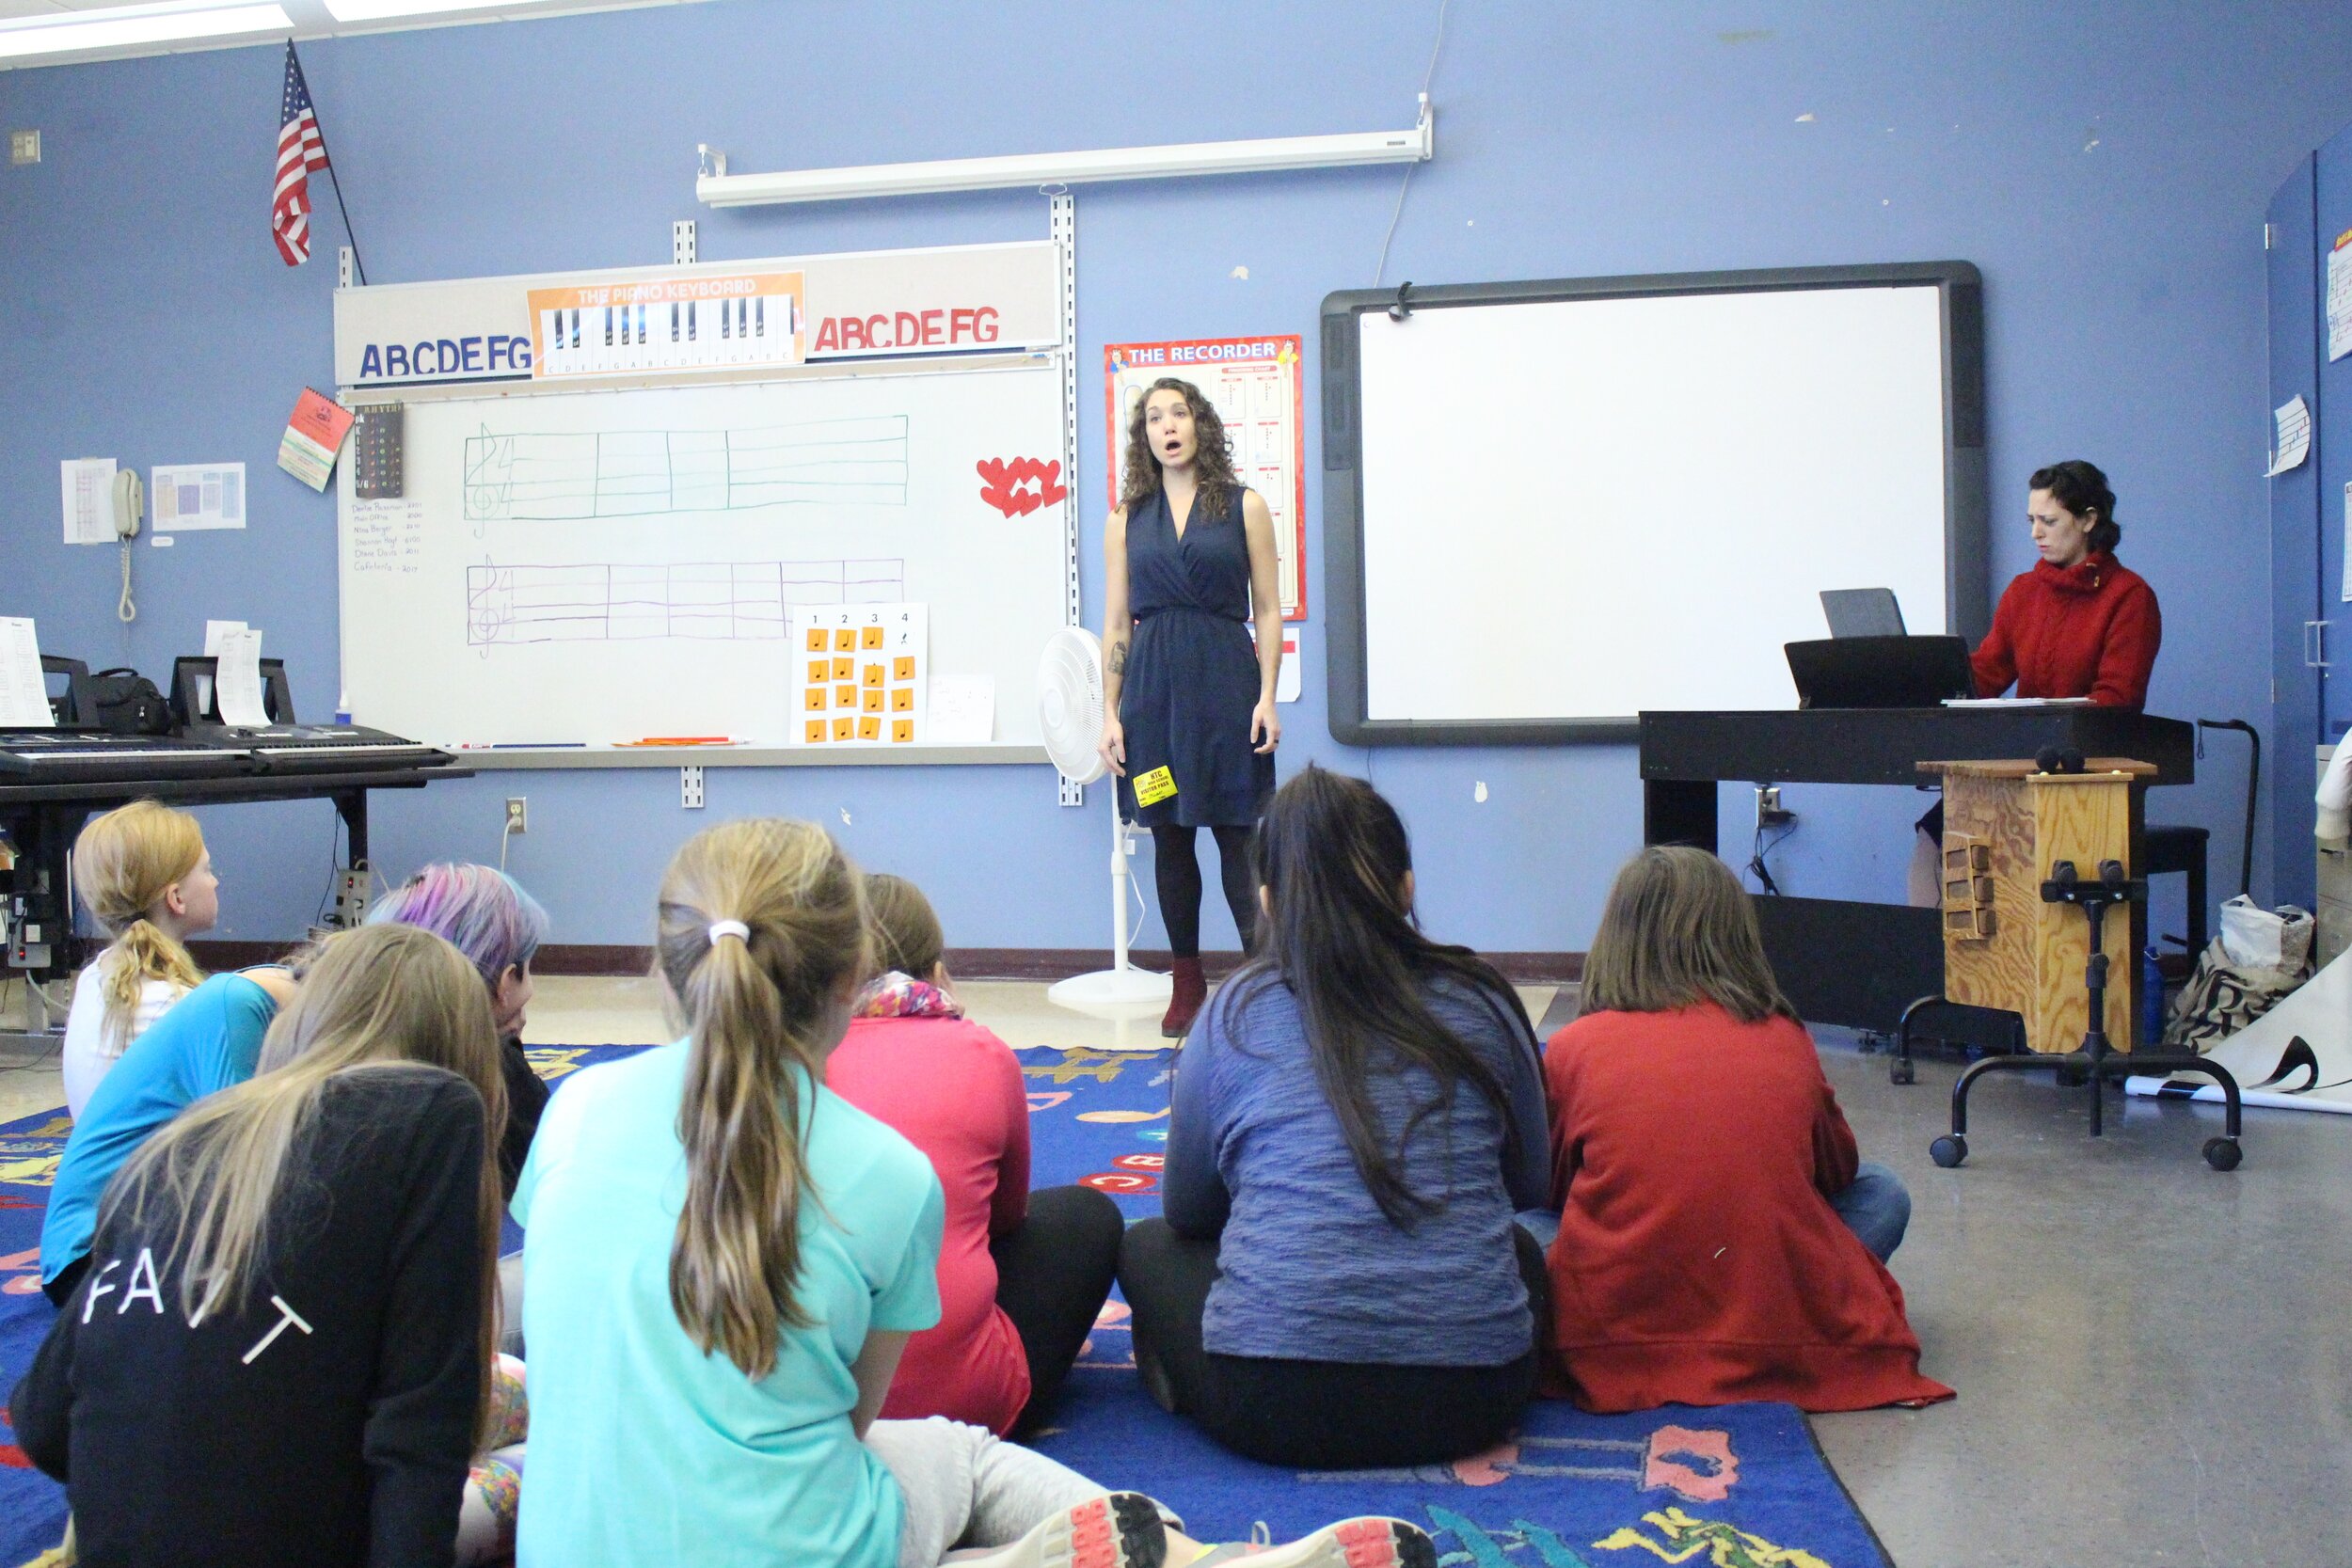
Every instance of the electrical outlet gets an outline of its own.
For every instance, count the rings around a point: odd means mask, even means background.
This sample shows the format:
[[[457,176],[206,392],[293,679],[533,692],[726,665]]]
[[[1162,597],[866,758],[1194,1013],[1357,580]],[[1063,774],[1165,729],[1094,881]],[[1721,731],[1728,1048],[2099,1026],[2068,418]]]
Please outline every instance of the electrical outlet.
[[[522,797],[510,797],[505,800],[505,827],[507,832],[516,834],[522,834],[528,832],[527,799]]]
[[[703,810],[705,803],[704,768],[701,765],[688,765],[680,768],[681,809]]]
[[[9,162],[14,166],[35,165],[41,162],[41,137],[39,129],[13,130],[9,134]]]
[[[1783,826],[1795,822],[1796,814],[1783,807],[1781,788],[1776,785],[1758,785],[1756,789],[1756,819],[1758,829]]]

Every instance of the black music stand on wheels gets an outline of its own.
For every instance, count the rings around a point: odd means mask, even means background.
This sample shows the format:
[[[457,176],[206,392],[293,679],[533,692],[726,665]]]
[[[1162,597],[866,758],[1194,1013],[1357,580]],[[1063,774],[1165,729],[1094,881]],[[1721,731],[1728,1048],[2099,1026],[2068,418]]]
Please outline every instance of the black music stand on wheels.
[[[2225,1098],[2224,1134],[2206,1141],[2201,1151],[2205,1161],[2215,1171],[2232,1171],[2240,1164],[2242,1106],[2239,1086],[2231,1071],[2217,1063],[2186,1052],[2113,1052],[2104,1028],[2106,990],[2109,958],[2102,949],[2105,916],[2114,906],[2146,900],[2146,879],[2127,878],[2120,861],[2103,861],[2097,882],[2081,880],[2073,861],[2058,861],[2039,891],[2043,903],[2071,903],[2083,910],[2090,922],[2086,983],[2089,994],[2088,1026],[2082,1048],[2074,1053],[1989,1055],[1964,1069],[1953,1087],[1951,1132],[1933,1141],[1930,1154],[1939,1167],[1958,1167],[1966,1158],[1967,1097],[1976,1081],[1990,1072],[2044,1070],[2087,1081],[2090,1091],[2090,1135],[2102,1136],[2106,1082],[2131,1074],[2194,1073],[2212,1078],[2221,1086]]]

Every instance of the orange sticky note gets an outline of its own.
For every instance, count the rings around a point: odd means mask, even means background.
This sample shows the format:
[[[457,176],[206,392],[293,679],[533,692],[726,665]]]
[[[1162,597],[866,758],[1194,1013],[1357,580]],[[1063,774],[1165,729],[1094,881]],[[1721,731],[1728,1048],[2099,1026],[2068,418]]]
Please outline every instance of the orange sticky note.
[[[865,712],[878,713],[883,710],[884,692],[880,687],[865,689],[862,693],[862,707]]]
[[[854,708],[857,705],[857,696],[858,689],[853,685],[839,685],[834,687],[834,707],[848,709]]]
[[[858,738],[865,740],[877,740],[881,738],[882,721],[878,717],[869,716],[859,719],[857,731]]]
[[[827,705],[825,689],[821,687],[812,686],[805,690],[804,706],[808,711],[823,711]]]
[[[884,667],[879,662],[867,663],[864,668],[863,685],[872,688],[879,688],[884,684]]]
[[[854,628],[844,627],[835,630],[833,637],[833,647],[835,652],[849,652],[854,650],[857,645],[857,634]]]
[[[859,645],[863,649],[879,649],[884,645],[884,631],[881,626],[869,626],[862,629]]]
[[[827,737],[827,725],[825,721],[820,718],[807,721],[804,729],[804,741],[809,744],[823,744]]]
[[[821,659],[809,660],[808,667],[807,680],[813,683],[821,683],[828,678],[828,661]]]
[[[829,636],[826,630],[820,627],[811,627],[806,633],[806,647],[808,652],[825,652],[829,645]]]
[[[911,719],[893,720],[891,740],[895,743],[907,743],[914,739],[914,724]]]
[[[854,737],[855,720],[846,715],[833,720],[833,738],[837,741],[846,741]]]
[[[894,689],[891,694],[891,706],[894,711],[911,713],[914,708],[914,690],[910,686]]]
[[[892,679],[898,682],[912,681],[914,677],[915,659],[911,656],[902,656],[894,659]]]

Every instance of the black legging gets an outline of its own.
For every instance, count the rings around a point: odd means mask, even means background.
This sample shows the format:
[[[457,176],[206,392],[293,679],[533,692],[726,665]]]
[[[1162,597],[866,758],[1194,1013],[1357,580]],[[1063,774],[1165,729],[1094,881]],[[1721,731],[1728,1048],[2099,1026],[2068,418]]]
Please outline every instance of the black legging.
[[[1031,1192],[1025,1224],[990,1243],[998,1273],[997,1305],[1015,1324],[1029,1368],[1031,1392],[1014,1430],[1025,1428],[1047,1412],[1095,1323],[1116,1275],[1124,1219],[1115,1201],[1098,1190],[1073,1185]]]
[[[1130,1227],[1121,1248],[1120,1281],[1129,1306],[1138,1371],[1162,1401],[1199,1423],[1216,1442],[1249,1458],[1292,1468],[1347,1469],[1444,1464],[1489,1448],[1510,1433],[1536,1386],[1535,1352],[1502,1366],[1484,1368],[1345,1363],[1232,1356],[1204,1351],[1201,1323],[1208,1293],[1217,1275],[1218,1241],[1185,1238],[1156,1216]],[[1549,1333],[1549,1285],[1542,1246],[1515,1225],[1517,1255],[1540,1343]]]
[[[1196,830],[1188,825],[1152,828],[1155,879],[1163,921],[1174,957],[1192,958],[1200,954],[1200,908],[1204,887],[1195,851]],[[1218,849],[1223,890],[1245,952],[1251,949],[1257,906],[1255,880],[1249,862],[1250,827],[1219,825],[1211,827]]]

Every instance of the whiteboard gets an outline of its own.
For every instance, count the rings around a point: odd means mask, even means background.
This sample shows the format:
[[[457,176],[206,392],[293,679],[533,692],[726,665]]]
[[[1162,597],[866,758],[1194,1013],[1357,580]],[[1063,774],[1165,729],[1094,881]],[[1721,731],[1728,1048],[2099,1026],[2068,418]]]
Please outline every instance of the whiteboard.
[[[1818,595],[1822,588],[1891,587],[1915,635],[1947,630],[1953,553],[1945,296],[1933,281],[1898,286],[1724,289],[1419,307],[1400,320],[1374,308],[1325,325],[1350,332],[1358,379],[1353,595],[1359,615],[1360,738],[1430,738],[1449,727],[1621,723],[1645,709],[1789,708],[1797,702],[1781,645],[1828,635]],[[1335,636],[1335,721],[1345,717],[1336,662],[1355,652]]]
[[[1061,369],[1053,356],[1015,367],[609,391],[545,392],[408,404],[405,498],[358,500],[344,463],[340,527],[343,686],[355,721],[441,745],[609,744],[654,736],[723,736],[764,745],[795,744],[801,727],[788,615],[799,605],[911,603],[927,606],[930,672],[993,679],[996,743],[1038,744],[1034,681],[1041,649],[1065,621],[1068,589]]]

